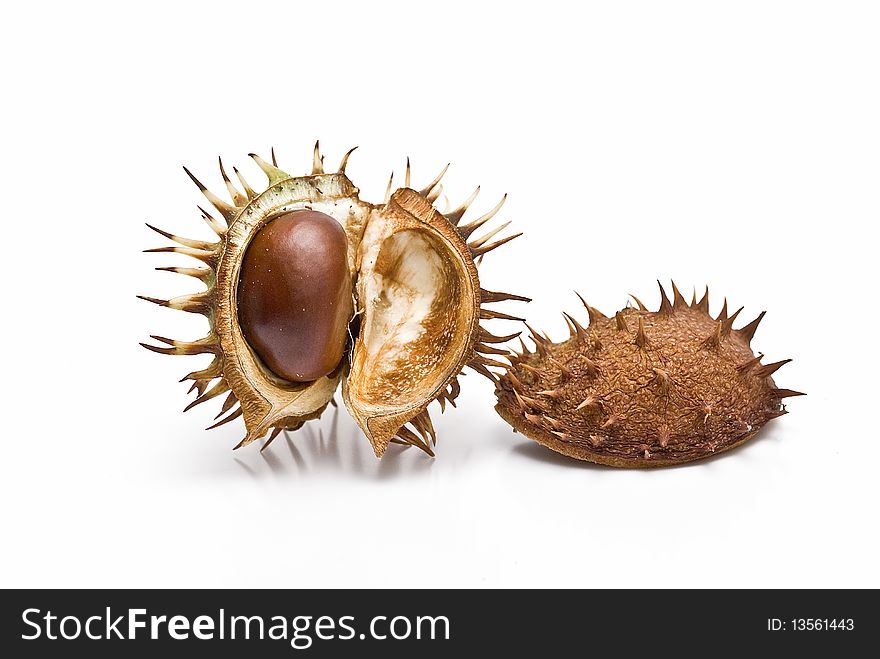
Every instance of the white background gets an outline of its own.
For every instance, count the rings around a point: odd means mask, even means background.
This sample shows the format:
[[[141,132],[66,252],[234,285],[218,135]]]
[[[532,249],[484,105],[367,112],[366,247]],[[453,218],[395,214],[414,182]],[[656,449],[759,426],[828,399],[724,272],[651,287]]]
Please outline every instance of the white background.
[[[880,335],[876,297],[880,159],[880,18],[875,2],[515,3],[284,3],[16,4],[5,7],[2,31],[2,325],[3,451],[0,466],[0,586],[636,586],[879,586],[877,382]],[[276,147],[282,168],[305,174],[315,138],[320,138],[329,164],[357,143],[348,172],[367,200],[380,201],[388,174],[412,157],[415,184],[427,182],[450,159],[447,189],[454,204],[482,183],[476,213],[511,193],[501,216],[527,235],[488,257],[481,270],[485,287],[529,294],[536,302],[516,308],[555,338],[564,335],[563,308],[586,320],[573,289],[607,314],[625,305],[629,291],[656,307],[656,279],[674,279],[684,291],[710,284],[715,312],[725,294],[746,320],[769,310],[753,344],[771,360],[796,359],[776,375],[778,385],[809,392],[742,450],[698,465],[650,472],[613,470],[570,461],[514,435],[493,411],[493,387],[474,373],[464,377],[459,409],[434,418],[440,436],[436,460],[394,446],[380,462],[344,411],[315,422],[261,455],[256,445],[232,453],[243,427],[234,423],[205,433],[219,402],[181,414],[186,386],[175,381],[204,360],[157,356],[136,345],[152,333],[188,339],[203,335],[205,320],[135,300],[136,293],[164,297],[197,288],[194,283],[152,268],[185,261],[140,252],[165,243],[143,225],[147,221],[186,236],[209,238],[194,206],[204,201],[179,167],[185,163],[212,188],[222,190],[215,158],[238,164],[255,184],[262,176],[245,154]]]

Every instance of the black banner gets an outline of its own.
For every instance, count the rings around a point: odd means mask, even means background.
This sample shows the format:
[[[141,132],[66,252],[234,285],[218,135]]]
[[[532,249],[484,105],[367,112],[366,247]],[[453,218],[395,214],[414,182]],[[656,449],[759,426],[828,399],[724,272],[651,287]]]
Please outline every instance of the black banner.
[[[62,656],[81,651],[92,657],[144,656],[191,657],[196,652],[241,651],[257,657],[332,656],[355,652],[381,652],[383,656],[448,656],[451,651],[485,649],[493,652],[540,653],[540,657],[573,652],[587,656],[609,647],[616,654],[668,651],[677,656],[709,656],[720,650],[805,650],[848,656],[876,636],[879,612],[877,591],[813,590],[581,590],[561,591],[539,590],[272,590],[9,590],[0,592],[0,644],[5,656]]]

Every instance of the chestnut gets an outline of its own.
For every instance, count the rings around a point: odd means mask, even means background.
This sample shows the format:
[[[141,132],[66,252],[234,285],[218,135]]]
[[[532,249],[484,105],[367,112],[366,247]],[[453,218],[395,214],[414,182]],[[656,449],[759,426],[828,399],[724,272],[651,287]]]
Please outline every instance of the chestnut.
[[[311,382],[332,372],[342,360],[348,337],[348,326],[353,314],[351,277],[347,261],[347,241],[343,226],[329,215],[311,210],[299,210],[281,215],[269,221],[254,236],[244,255],[240,272],[237,295],[239,323],[247,342],[269,370],[280,379],[292,382]]]

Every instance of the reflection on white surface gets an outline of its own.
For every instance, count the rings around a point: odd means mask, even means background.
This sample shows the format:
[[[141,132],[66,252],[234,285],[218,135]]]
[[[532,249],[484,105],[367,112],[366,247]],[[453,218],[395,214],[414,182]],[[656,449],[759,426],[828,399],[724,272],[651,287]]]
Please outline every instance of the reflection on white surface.
[[[338,407],[329,409],[325,413],[331,419],[308,422],[299,431],[282,433],[264,450],[257,449],[257,443],[242,455],[236,455],[235,461],[247,475],[255,479],[271,477],[310,478],[326,476],[327,472],[356,478],[360,477],[379,480],[419,475],[431,469],[435,460],[413,447],[390,446],[381,460],[377,459],[368,441],[348,418],[346,412]],[[346,416],[343,432],[340,432],[340,415]]]

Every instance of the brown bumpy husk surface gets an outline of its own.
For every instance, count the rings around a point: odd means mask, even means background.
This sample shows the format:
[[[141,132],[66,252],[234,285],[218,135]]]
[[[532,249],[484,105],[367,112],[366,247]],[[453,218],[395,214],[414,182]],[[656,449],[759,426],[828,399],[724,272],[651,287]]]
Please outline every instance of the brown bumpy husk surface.
[[[574,458],[619,467],[648,468],[686,463],[726,451],[748,441],[767,421],[786,413],[781,399],[799,393],[777,388],[770,375],[786,362],[762,365],[749,346],[761,317],[739,330],[731,329],[737,314],[727,315],[726,305],[718,319],[708,315],[708,295],[687,305],[676,288],[674,305],[663,292],[661,308],[657,312],[628,307],[609,319],[587,305],[591,322],[587,329],[568,316],[571,338],[556,344],[533,330],[536,349],[511,356],[512,367],[498,382],[496,410],[514,429],[555,451]]]

